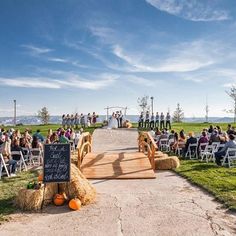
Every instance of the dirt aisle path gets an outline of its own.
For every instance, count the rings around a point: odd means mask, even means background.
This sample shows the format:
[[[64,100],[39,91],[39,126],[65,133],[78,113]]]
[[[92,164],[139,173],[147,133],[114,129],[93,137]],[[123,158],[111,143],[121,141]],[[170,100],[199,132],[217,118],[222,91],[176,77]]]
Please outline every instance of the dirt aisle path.
[[[9,235],[46,235],[86,235],[90,236],[95,235],[128,235],[158,235],[163,236],[182,235],[207,236],[220,235],[224,236],[231,235],[236,235],[236,218],[235,214],[230,214],[225,211],[219,203],[214,201],[214,198],[205,193],[198,188],[191,185],[184,179],[169,171],[156,172],[157,179],[141,180],[96,180],[92,181],[96,188],[98,193],[97,203],[82,208],[81,211],[75,212],[70,211],[67,206],[59,207],[50,206],[41,214],[14,214],[11,222],[0,225],[0,235],[8,236]],[[93,148],[97,151],[101,149],[104,151],[112,151],[125,148],[123,144],[118,144],[116,140],[112,139],[109,145],[104,146],[101,142],[102,138],[95,131]],[[131,152],[134,147],[136,140],[132,139],[127,147]],[[115,137],[118,131],[111,130],[111,132],[105,131],[109,135]],[[95,136],[98,135],[99,141]]]

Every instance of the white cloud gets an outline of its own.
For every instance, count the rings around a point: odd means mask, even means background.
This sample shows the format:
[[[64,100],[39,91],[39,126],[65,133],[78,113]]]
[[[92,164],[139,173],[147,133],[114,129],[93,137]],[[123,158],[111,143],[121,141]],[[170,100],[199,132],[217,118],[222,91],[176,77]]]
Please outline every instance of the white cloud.
[[[128,75],[124,76],[121,76],[121,77],[130,82],[136,84],[149,87],[153,86],[155,82],[145,78],[132,75]]]
[[[33,88],[41,88],[54,89],[75,88],[79,88],[93,90],[98,90],[107,87],[111,85],[115,82],[118,77],[118,76],[110,74],[103,74],[97,77],[100,79],[88,79],[80,78],[79,76],[72,73],[66,73],[60,72],[62,73],[56,73],[62,76],[66,76],[66,78],[57,79],[45,77],[24,77],[8,78],[4,78],[0,77],[0,81],[3,85],[12,87]]]
[[[52,49],[43,47],[38,47],[31,44],[27,44],[29,45],[21,45],[22,47],[27,49],[28,51],[29,49],[30,54],[35,56],[38,55],[48,53],[55,50]]]
[[[68,63],[69,61],[67,59],[52,57],[48,57],[48,60],[54,62],[64,63]]]
[[[129,65],[123,68],[129,72],[183,72],[194,71],[208,66],[214,64],[215,60],[215,56],[214,45],[207,42],[201,41],[195,41],[190,43],[182,43],[177,45],[173,47],[169,47],[164,58],[158,57],[154,54],[145,54],[145,52],[139,55],[136,53],[129,52],[124,50],[120,45],[115,45],[113,49],[113,53],[119,58]]]
[[[151,4],[151,5],[159,10],[164,11],[168,13],[188,20],[195,21],[218,21],[227,20],[231,17],[229,17],[229,13],[225,10],[218,9],[213,7],[210,2],[203,0],[205,1],[193,0],[146,0],[147,3]]]

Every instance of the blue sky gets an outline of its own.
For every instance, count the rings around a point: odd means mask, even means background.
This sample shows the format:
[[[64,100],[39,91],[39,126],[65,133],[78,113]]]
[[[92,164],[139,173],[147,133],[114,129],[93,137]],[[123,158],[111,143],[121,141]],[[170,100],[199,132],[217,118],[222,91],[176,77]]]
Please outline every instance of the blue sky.
[[[35,114],[42,106],[47,106],[51,114],[56,114],[95,111],[100,114],[105,114],[104,107],[113,105],[128,106],[128,114],[137,114],[137,98],[144,95],[154,96],[154,106],[155,110],[166,112],[169,108],[172,114],[178,101],[188,117],[205,115],[204,107],[208,96],[210,116],[229,116],[222,110],[231,108],[232,104],[225,92],[231,84],[236,83],[236,0],[100,0],[43,0],[0,0],[0,116],[12,115],[13,99],[17,99],[18,109],[18,115],[24,115]]]

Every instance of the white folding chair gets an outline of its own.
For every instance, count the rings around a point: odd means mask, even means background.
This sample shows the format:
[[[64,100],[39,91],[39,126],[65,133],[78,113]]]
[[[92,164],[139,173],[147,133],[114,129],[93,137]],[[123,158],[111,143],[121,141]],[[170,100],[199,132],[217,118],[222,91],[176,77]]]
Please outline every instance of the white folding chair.
[[[0,153],[0,180],[2,176],[3,167],[8,177],[10,176],[7,168],[8,164],[6,164],[4,159],[2,153]]]
[[[189,155],[190,160],[197,159],[198,159],[198,155],[197,150],[198,144],[196,143],[192,144],[189,144],[188,149],[185,155],[186,159]]]
[[[206,145],[205,149],[201,152],[201,161],[203,161],[205,157],[207,163],[210,159],[215,159],[213,158],[215,150],[213,145],[208,145],[210,144]]]
[[[40,166],[43,162],[43,154],[41,149],[39,148],[30,148],[29,152],[30,152],[29,160],[30,164],[34,165],[33,166],[37,165]]]
[[[183,142],[179,141],[177,145],[176,152],[177,155],[180,156],[182,151],[183,151],[183,150],[185,146],[185,142]]]
[[[226,154],[223,159],[222,165],[225,165],[227,162],[228,159],[228,166],[229,168],[234,167],[236,167],[236,148],[228,148]]]
[[[169,143],[168,145],[169,140],[167,139],[160,139],[159,142],[159,146],[161,151],[168,151],[169,149]]]
[[[24,159],[23,155],[21,151],[11,151],[11,155],[13,160],[15,160],[14,158],[14,156],[18,156],[20,157],[19,160],[16,160],[17,162],[17,166],[21,167],[20,168],[20,173],[22,169],[22,165],[24,166],[25,170],[27,170],[27,166]]]

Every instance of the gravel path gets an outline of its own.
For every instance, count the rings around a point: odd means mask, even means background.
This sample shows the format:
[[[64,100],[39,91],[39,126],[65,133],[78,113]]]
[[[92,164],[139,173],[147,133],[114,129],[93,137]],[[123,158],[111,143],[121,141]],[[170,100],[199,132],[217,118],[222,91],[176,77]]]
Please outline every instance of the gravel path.
[[[157,171],[157,179],[139,180],[96,180],[92,181],[96,188],[98,193],[97,203],[82,208],[81,211],[75,212],[70,211],[67,206],[59,207],[50,206],[41,214],[13,214],[11,222],[0,225],[0,235],[8,236],[9,235],[58,235],[86,235],[90,236],[95,235],[128,235],[156,235],[165,236],[180,235],[207,236],[220,235],[224,236],[231,235],[236,235],[236,215],[228,213],[223,209],[221,204],[215,201],[214,198],[170,171]],[[109,134],[109,131],[99,131],[94,134],[95,139],[93,146],[94,150],[112,151],[124,148],[124,145],[120,143],[117,146],[117,141],[110,137],[110,143],[116,144],[103,145],[103,149],[97,144],[96,135],[106,132],[112,137],[116,136],[118,131],[111,130]],[[121,130],[128,135],[136,136],[138,132]],[[130,140],[128,148],[135,148],[134,144],[137,140]]]

